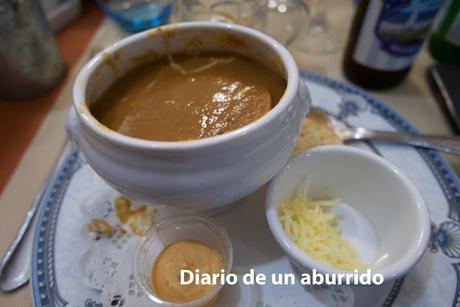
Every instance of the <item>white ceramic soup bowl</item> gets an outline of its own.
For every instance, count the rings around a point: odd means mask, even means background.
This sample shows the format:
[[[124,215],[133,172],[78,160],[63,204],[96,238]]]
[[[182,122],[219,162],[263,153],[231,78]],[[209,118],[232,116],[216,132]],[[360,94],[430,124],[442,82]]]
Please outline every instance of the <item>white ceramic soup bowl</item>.
[[[292,158],[270,183],[267,191],[266,212],[268,223],[273,236],[293,263],[300,271],[308,273],[315,269],[320,273],[335,274],[346,272],[313,258],[297,247],[283,228],[278,217],[277,208],[285,201],[292,197],[296,188],[302,186],[304,180],[308,179],[309,193],[312,199],[327,199],[338,198],[350,207],[340,215],[339,223],[343,236],[347,237],[356,248],[364,263],[368,263],[372,273],[381,273],[387,282],[404,275],[422,256],[427,246],[430,234],[430,222],[428,210],[422,197],[408,177],[388,161],[373,153],[346,146],[323,146],[300,154]]]
[[[267,35],[243,26],[208,22],[192,22],[164,26],[137,34],[121,40],[97,55],[83,67],[75,82],[73,90],[73,107],[70,112],[66,124],[67,131],[94,170],[111,185],[121,192],[141,200],[194,210],[214,209],[237,200],[252,192],[270,180],[288,160],[294,146],[303,119],[309,109],[310,101],[308,90],[300,79],[298,68],[293,58],[285,48]],[[190,50],[235,52],[251,57],[274,70],[286,79],[287,85],[284,94],[276,106],[261,118],[239,129],[221,135],[198,140],[173,142],[152,141],[134,138],[116,132],[101,124],[89,111],[89,107],[107,88],[112,82],[134,67],[171,52],[172,54]]]

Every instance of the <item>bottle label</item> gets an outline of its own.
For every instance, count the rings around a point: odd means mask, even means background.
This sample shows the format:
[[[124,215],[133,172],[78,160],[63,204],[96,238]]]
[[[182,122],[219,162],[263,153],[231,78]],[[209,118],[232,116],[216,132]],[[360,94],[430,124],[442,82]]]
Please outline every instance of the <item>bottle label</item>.
[[[460,47],[460,10],[459,12],[452,23],[451,24],[448,31],[447,32],[446,36],[446,40],[455,45]]]
[[[444,0],[370,0],[365,17],[363,21],[353,56],[354,60],[365,66],[384,71],[396,71],[404,69],[411,65],[422,45],[424,39],[436,14]]]

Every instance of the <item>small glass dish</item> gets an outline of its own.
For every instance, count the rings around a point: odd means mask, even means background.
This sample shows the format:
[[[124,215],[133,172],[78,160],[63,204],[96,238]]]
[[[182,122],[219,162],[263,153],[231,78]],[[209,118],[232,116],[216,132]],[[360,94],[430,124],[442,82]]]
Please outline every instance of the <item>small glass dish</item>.
[[[121,26],[121,27],[130,32],[138,32],[164,24],[169,22],[172,11],[172,0],[95,0],[103,12],[109,17]]]
[[[133,262],[133,270],[136,281],[148,299],[160,306],[190,307],[211,306],[218,298],[219,293],[222,288],[220,284],[215,285],[209,292],[195,300],[182,303],[177,303],[166,301],[158,297],[152,285],[151,275],[151,271],[154,264],[161,251],[167,246],[179,240],[192,240],[199,241],[218,251],[223,260],[225,273],[230,273],[233,262],[233,250],[230,238],[223,227],[209,218],[201,215],[194,214],[192,215],[179,215],[166,218],[148,229],[139,243],[136,249]]]

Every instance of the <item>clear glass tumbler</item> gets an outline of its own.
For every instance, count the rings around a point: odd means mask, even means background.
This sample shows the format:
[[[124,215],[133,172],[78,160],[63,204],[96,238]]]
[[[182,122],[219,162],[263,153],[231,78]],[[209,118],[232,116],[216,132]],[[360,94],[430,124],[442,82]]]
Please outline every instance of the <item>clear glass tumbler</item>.
[[[181,0],[176,2],[174,17],[174,21],[208,21],[223,22],[239,24],[257,29],[262,31],[265,27],[266,11],[266,6],[267,0]]]

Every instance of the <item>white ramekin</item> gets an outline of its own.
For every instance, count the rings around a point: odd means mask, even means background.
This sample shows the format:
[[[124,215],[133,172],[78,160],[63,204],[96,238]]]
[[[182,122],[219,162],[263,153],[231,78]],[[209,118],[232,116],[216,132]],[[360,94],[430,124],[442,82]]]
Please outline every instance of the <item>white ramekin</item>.
[[[407,273],[423,255],[430,237],[430,222],[428,210],[421,195],[406,175],[385,159],[375,154],[351,147],[330,145],[319,147],[302,153],[292,158],[270,183],[266,197],[266,215],[271,232],[278,243],[296,267],[301,271],[308,273],[314,269],[323,274],[347,273],[345,271],[335,268],[310,256],[296,246],[284,230],[279,220],[277,209],[282,202],[291,198],[296,188],[301,186],[308,179],[311,196],[321,198],[339,198],[352,207],[369,221],[375,234],[375,242],[368,242],[376,247],[374,260],[370,267],[372,273],[382,274],[385,281],[390,281]]]

